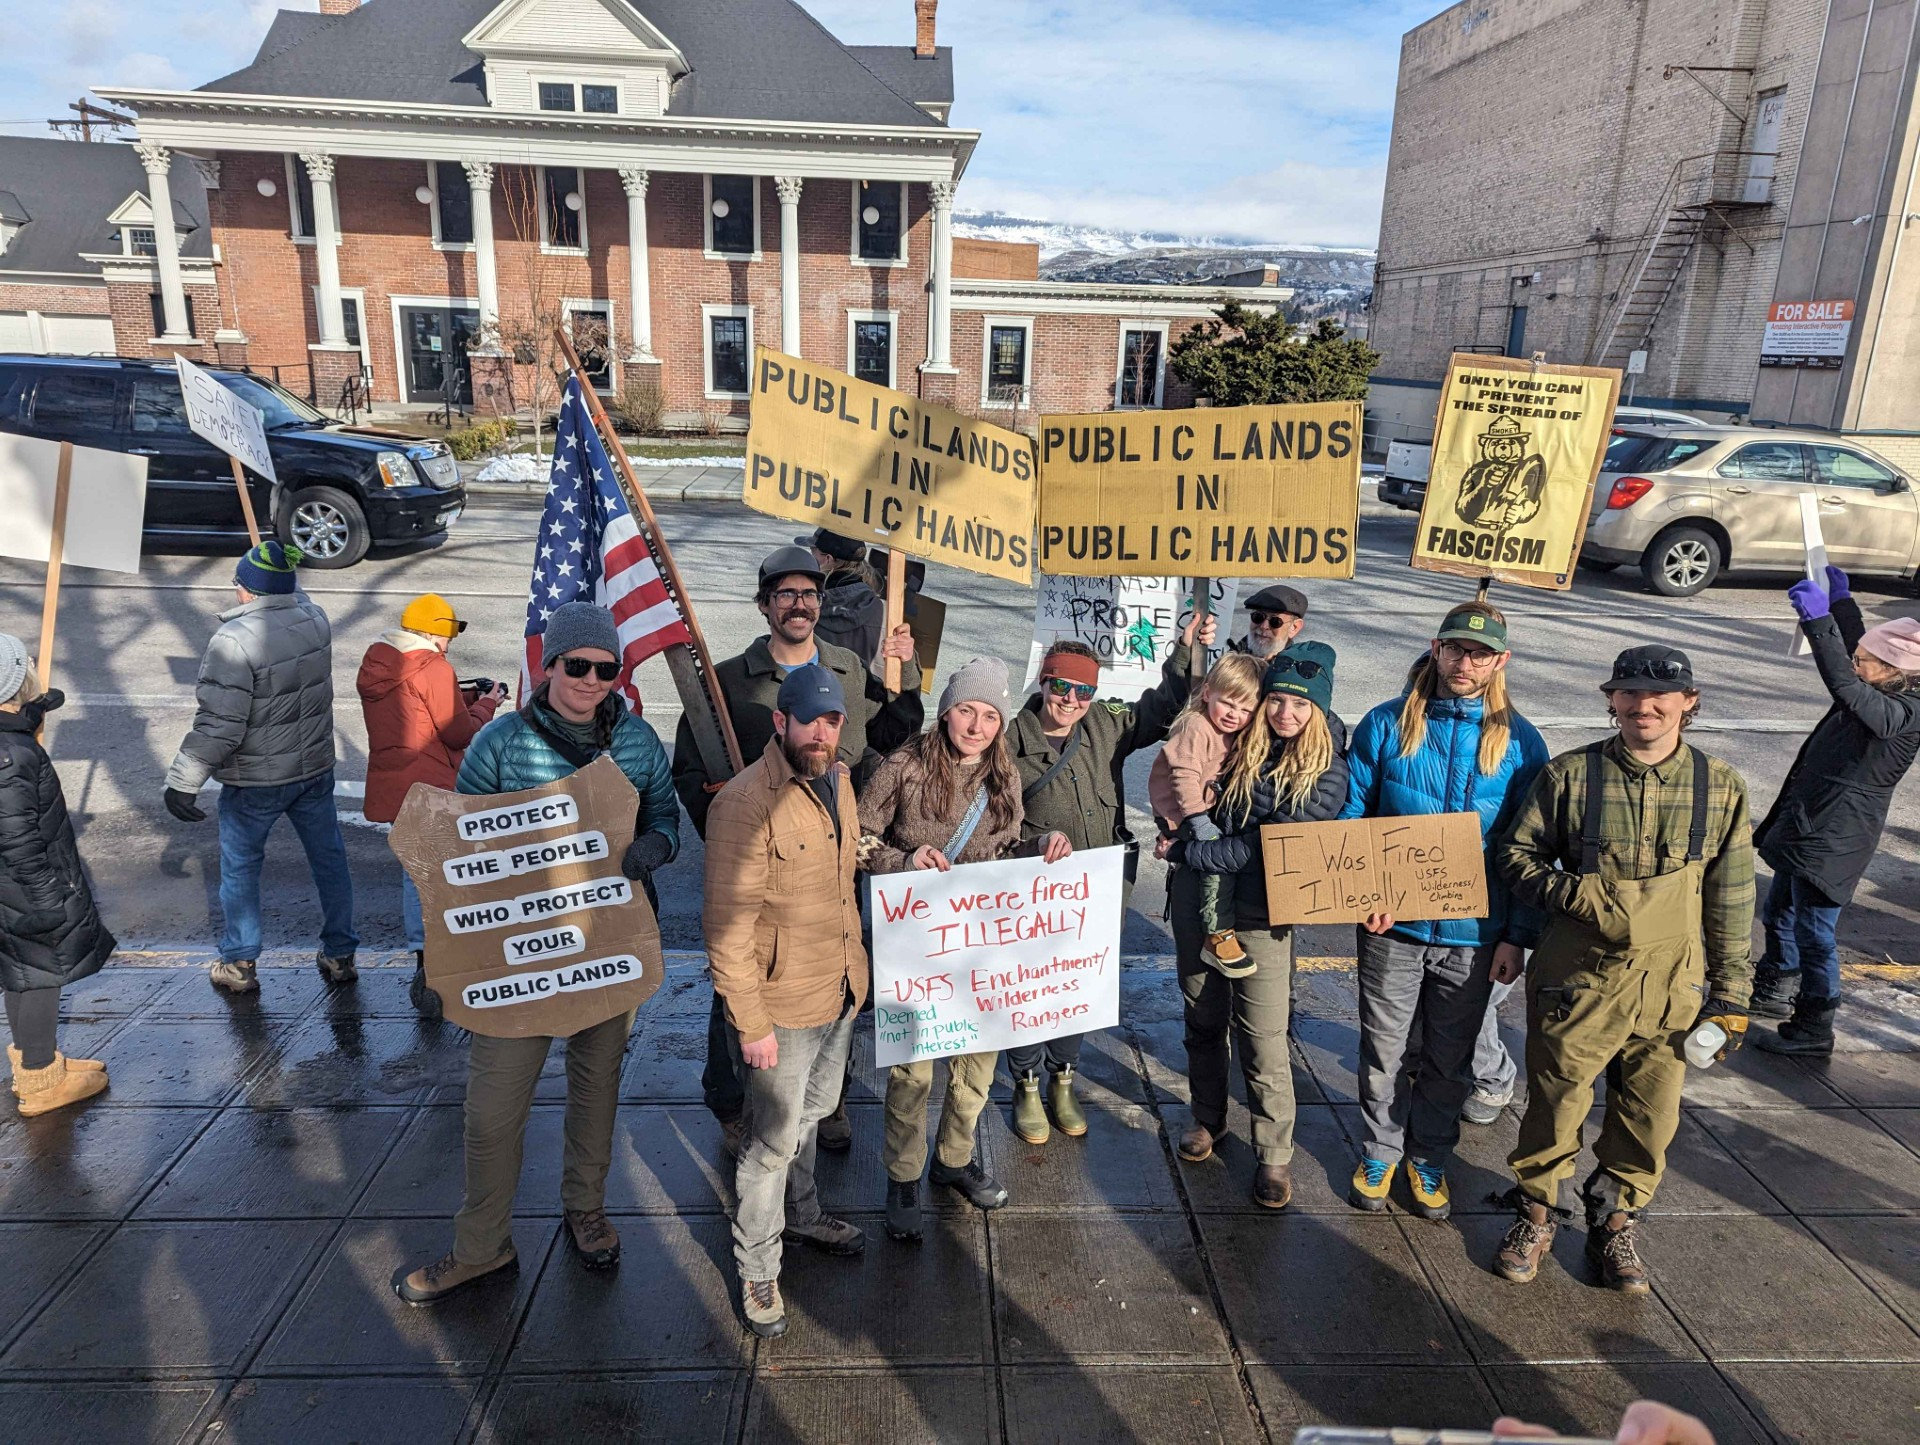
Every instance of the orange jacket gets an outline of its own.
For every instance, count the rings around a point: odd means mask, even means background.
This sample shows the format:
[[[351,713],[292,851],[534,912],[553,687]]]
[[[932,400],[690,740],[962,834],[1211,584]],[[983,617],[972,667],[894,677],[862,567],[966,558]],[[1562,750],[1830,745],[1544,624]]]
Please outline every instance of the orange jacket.
[[[368,732],[369,755],[364,814],[370,822],[393,822],[410,787],[417,781],[453,791],[463,752],[498,706],[491,694],[470,703],[463,697],[452,664],[425,638],[403,631],[389,632],[367,650],[356,681]]]

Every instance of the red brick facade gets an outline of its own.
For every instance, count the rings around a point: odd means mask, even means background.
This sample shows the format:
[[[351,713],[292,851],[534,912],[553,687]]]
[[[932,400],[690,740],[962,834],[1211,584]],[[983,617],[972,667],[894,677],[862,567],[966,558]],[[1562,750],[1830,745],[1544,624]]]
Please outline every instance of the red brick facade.
[[[1119,312],[1091,314],[1048,314],[1045,300],[1008,296],[1003,304],[993,300],[991,310],[954,308],[952,327],[952,360],[958,372],[957,395],[959,408],[997,420],[1011,416],[1008,408],[983,404],[982,377],[988,319],[1031,322],[1028,364],[1030,382],[1027,400],[1015,421],[1024,429],[1040,413],[1102,412],[1115,409],[1122,329],[1166,327],[1165,341],[1168,346],[1192,326],[1213,316],[1212,309],[1197,302],[1191,313],[1176,316],[1128,317]],[[1159,405],[1170,408],[1193,405],[1193,394],[1167,371],[1164,375]]]
[[[15,312],[33,311],[69,315],[109,315],[107,288],[100,285],[57,285],[0,280],[0,311]]]

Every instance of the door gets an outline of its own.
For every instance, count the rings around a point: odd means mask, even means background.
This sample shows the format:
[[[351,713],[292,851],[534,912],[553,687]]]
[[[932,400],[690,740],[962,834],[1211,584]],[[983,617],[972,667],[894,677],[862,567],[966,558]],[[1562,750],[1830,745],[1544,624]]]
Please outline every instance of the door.
[[[1783,88],[1763,93],[1759,98],[1753,133],[1748,149],[1746,177],[1742,199],[1751,204],[1765,204],[1770,200],[1786,98]]]
[[[1731,543],[1730,566],[1803,571],[1804,550],[1799,497],[1811,485],[1804,448],[1797,442],[1762,441],[1745,444],[1718,465],[1719,486],[1712,513],[1727,530]]]
[[[1528,307],[1516,305],[1511,308],[1508,334],[1505,355],[1518,358],[1527,356],[1525,351]]]
[[[449,399],[469,406],[472,402],[471,378],[467,358],[468,345],[480,326],[478,309],[455,308],[401,307],[400,312],[402,338],[407,360],[406,375],[407,401],[432,404]]]
[[[133,376],[123,451],[148,457],[147,528],[152,533],[211,533],[245,536],[245,525],[228,455],[190,430],[177,376],[166,373]],[[257,518],[270,517],[270,486],[263,478],[247,473]]]
[[[1837,445],[1809,444],[1808,449],[1822,529],[1831,563],[1851,572],[1896,576],[1904,572],[1913,557],[1920,506],[1904,478],[1871,457]]]

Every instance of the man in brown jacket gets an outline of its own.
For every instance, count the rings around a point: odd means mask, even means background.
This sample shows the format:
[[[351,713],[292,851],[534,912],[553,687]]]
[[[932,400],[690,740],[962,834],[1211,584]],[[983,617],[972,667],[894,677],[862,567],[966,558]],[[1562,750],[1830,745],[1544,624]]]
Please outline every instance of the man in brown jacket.
[[[852,1256],[864,1249],[865,1237],[854,1225],[822,1214],[815,1184],[816,1125],[839,1100],[856,1015],[869,985],[854,882],[860,825],[847,765],[836,758],[847,704],[835,673],[810,663],[790,671],[780,685],[773,716],[775,735],[760,758],[737,775],[715,799],[707,817],[704,928],[715,985],[748,1067],[748,1141],[738,1163],[734,1236],[745,1318],[757,1336],[776,1338],[788,1327],[778,1286],[783,1240],[806,1244],[831,1254]]]

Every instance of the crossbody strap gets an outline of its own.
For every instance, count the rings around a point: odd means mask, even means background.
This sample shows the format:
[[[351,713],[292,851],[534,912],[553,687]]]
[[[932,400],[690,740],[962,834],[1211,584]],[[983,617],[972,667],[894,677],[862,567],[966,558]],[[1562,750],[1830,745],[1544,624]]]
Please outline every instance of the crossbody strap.
[[[942,851],[950,862],[957,861],[959,854],[964,850],[974,833],[986,810],[988,799],[986,785],[982,784],[975,794],[965,815]]]
[[[1030,802],[1038,794],[1045,789],[1068,764],[1078,751],[1084,734],[1084,726],[1076,726],[1066,742],[1061,748],[1054,762],[1038,777],[1022,789],[1022,805]]]

